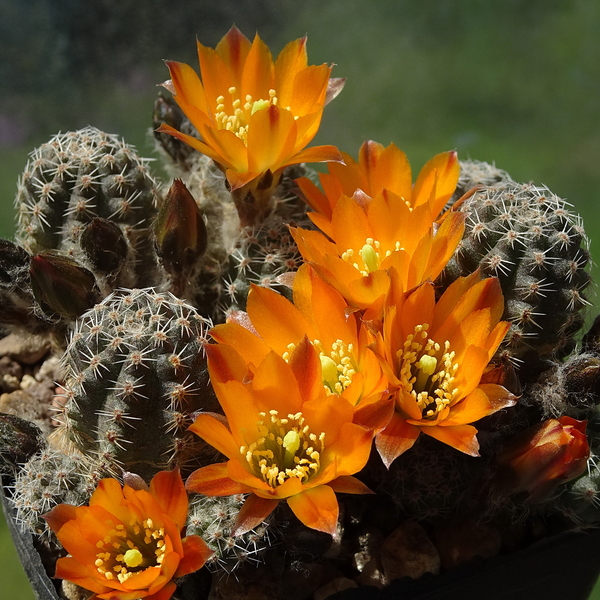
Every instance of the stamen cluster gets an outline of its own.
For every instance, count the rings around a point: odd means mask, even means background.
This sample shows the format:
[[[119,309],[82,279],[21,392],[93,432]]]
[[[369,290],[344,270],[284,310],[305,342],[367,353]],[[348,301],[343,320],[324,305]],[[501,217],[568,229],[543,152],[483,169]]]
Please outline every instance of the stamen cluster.
[[[315,474],[319,472],[320,466],[320,458],[324,448],[325,433],[321,432],[318,436],[310,431],[301,412],[294,414],[289,414],[285,417],[279,417],[277,410],[272,410],[267,413],[263,412],[259,413],[260,419],[257,425],[259,438],[247,446],[241,446],[240,453],[244,455],[252,471],[269,485],[274,488],[283,484],[288,478],[297,478],[304,484]]]

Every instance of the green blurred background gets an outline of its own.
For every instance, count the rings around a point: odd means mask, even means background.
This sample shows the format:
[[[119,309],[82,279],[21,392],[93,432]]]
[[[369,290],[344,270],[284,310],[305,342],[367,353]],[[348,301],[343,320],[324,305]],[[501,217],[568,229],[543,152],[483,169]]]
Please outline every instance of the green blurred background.
[[[386,145],[392,140],[406,152],[416,172],[435,153],[456,148],[460,157],[494,162],[518,180],[547,184],[554,192],[571,202],[584,219],[593,254],[600,239],[600,101],[600,3],[596,0],[426,0],[419,2],[408,0],[221,0],[137,0],[0,0],[0,237],[11,237],[14,229],[13,201],[17,179],[31,150],[57,132],[76,129],[89,124],[122,136],[148,156],[153,156],[149,130],[156,85],[169,76],[161,60],[167,58],[196,64],[194,38],[213,46],[234,22],[250,38],[257,30],[276,54],[287,41],[307,34],[310,63],[335,63],[334,75],[348,78],[344,92],[327,108],[320,133],[313,143],[332,143],[355,156],[363,139],[374,139]],[[3,522],[0,526],[0,577],[3,600],[32,600],[32,594],[13,553]],[[600,271],[594,265],[593,276],[600,281]],[[591,597],[600,600],[599,585]]]

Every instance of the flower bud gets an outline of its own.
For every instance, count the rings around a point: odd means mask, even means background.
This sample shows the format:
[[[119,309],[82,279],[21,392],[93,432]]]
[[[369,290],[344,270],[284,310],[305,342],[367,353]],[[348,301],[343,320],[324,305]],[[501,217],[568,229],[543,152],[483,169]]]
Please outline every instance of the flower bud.
[[[55,313],[61,316],[74,318],[79,316],[94,305],[100,299],[93,274],[71,258],[50,252],[43,252],[32,257],[30,270],[32,290],[35,298],[45,312],[50,314]]]
[[[100,217],[95,217],[86,227],[81,234],[80,243],[88,259],[89,259],[95,270],[103,274],[115,273],[120,269],[127,257],[128,247],[125,237],[118,225],[111,221]]]
[[[511,493],[528,492],[530,502],[540,502],[546,500],[558,486],[579,476],[584,472],[590,452],[585,432],[587,421],[579,421],[564,415],[558,419],[550,419],[523,432],[514,438],[500,454],[497,460],[506,472],[505,486]]]
[[[180,179],[175,179],[165,198],[160,206],[154,229],[156,250],[165,268],[172,274],[180,275],[189,271],[207,248],[207,230],[200,211],[193,197],[184,184]]]

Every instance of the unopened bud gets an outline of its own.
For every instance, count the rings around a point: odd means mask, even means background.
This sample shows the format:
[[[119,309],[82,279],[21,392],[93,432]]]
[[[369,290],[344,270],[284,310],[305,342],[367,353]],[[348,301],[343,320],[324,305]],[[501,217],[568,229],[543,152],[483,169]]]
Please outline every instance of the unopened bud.
[[[165,198],[160,205],[154,228],[156,250],[165,268],[172,274],[180,275],[189,271],[207,248],[207,230],[200,211],[193,197],[181,180],[175,179]]]
[[[590,452],[586,434],[587,421],[579,421],[564,415],[558,419],[551,419],[530,428],[515,437],[499,455],[498,462],[505,471],[504,487],[511,493],[528,492],[529,502],[540,502],[548,498],[558,486],[579,476],[585,471]]]
[[[118,225],[111,221],[100,217],[95,217],[86,227],[81,234],[80,241],[81,246],[96,271],[105,274],[115,273],[120,269],[127,257],[128,245],[124,235]]]
[[[99,296],[94,276],[91,272],[81,266],[71,258],[48,252],[43,252],[32,257],[30,270],[32,290],[35,298],[45,312],[50,314],[55,313],[61,316],[73,318],[77,317],[90,308],[99,300]]]

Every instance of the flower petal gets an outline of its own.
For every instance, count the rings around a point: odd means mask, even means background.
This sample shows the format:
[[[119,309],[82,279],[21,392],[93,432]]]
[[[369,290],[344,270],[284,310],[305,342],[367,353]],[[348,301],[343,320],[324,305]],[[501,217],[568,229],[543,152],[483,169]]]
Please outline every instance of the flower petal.
[[[239,454],[239,446],[235,441],[229,429],[212,415],[207,413],[202,413],[196,417],[195,421],[188,429],[199,436],[207,443],[229,458],[233,458]]]
[[[479,444],[476,437],[477,429],[470,425],[459,425],[444,427],[439,426],[427,427],[423,427],[422,432],[464,453],[475,457],[479,457]]]
[[[290,508],[299,520],[307,527],[328,533],[333,536],[336,530],[339,511],[338,501],[332,488],[327,485],[321,485],[305,491],[295,496],[290,497],[287,501]]]
[[[170,516],[180,531],[183,528],[187,519],[188,500],[184,485],[179,469],[171,471],[162,471],[156,474],[152,479],[150,483],[150,493],[157,501],[164,512]]]
[[[192,535],[182,539],[182,543],[184,555],[180,562],[174,577],[179,577],[196,571],[201,568],[214,553],[208,546],[200,536]]]
[[[374,494],[374,492],[367,487],[363,482],[352,476],[339,476],[328,484],[336,493],[361,494]]]
[[[268,499],[257,496],[254,494],[250,494],[244,503],[237,516],[233,527],[232,534],[235,537],[252,530],[266,520],[266,519],[278,505],[279,499]]]
[[[232,480],[229,475],[227,463],[218,463],[203,467],[193,472],[188,478],[186,482],[186,489],[193,492],[203,494],[207,496],[226,496],[243,493],[247,493],[251,491],[249,487]]]
[[[388,469],[395,459],[414,445],[420,433],[420,429],[407,423],[398,413],[394,413],[389,423],[383,431],[376,435],[375,440],[375,446],[382,460]]]

